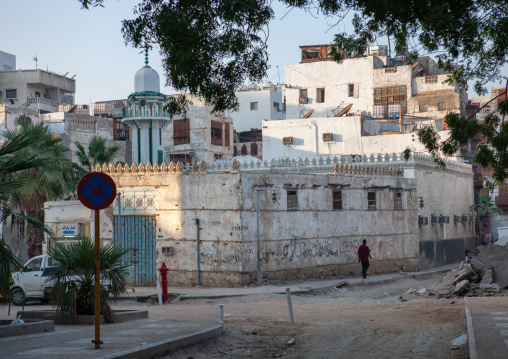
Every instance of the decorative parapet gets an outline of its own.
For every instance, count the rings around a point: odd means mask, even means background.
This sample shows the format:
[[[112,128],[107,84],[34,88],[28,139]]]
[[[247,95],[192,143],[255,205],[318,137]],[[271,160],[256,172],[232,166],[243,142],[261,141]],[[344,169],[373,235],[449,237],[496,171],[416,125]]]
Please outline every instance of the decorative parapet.
[[[94,171],[108,173],[115,175],[173,174],[189,174],[255,172],[286,173],[335,173],[389,176],[402,176],[405,168],[413,168],[417,166],[422,166],[436,168],[434,160],[431,155],[420,153],[412,153],[407,162],[402,153],[378,154],[367,156],[352,155],[338,156],[319,156],[308,158],[275,158],[271,162],[258,160],[249,162],[240,162],[235,158],[231,160],[220,160],[213,163],[197,162],[183,164],[181,162],[158,165],[156,162],[153,166],[149,163],[136,165],[106,164],[94,166]],[[446,169],[451,171],[472,174],[472,165],[445,158]]]

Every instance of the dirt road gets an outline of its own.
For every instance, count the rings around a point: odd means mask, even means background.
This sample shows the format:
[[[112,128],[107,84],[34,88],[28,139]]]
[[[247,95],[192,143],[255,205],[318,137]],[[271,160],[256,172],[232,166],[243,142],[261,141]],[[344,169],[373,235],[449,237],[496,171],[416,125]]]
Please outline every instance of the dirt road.
[[[210,306],[218,307],[220,303],[225,304],[225,332],[219,338],[175,352],[161,358],[173,359],[206,358],[292,358],[304,359],[311,358],[468,358],[467,344],[455,348],[449,341],[467,332],[463,299],[437,299],[433,297],[421,297],[411,294],[402,295],[410,288],[428,287],[440,278],[434,278],[420,281],[408,278],[390,284],[371,286],[343,287],[300,295],[292,295],[295,324],[290,325],[286,295],[259,295],[208,300],[187,300],[171,304],[171,312],[192,315],[208,315]]]

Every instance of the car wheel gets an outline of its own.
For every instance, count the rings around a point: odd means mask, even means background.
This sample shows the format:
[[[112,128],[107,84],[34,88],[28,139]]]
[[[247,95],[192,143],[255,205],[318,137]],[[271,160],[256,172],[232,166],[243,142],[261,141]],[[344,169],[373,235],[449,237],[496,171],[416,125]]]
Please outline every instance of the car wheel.
[[[15,288],[12,290],[11,299],[13,304],[19,306],[20,306],[23,304],[24,294],[23,290],[20,288]]]

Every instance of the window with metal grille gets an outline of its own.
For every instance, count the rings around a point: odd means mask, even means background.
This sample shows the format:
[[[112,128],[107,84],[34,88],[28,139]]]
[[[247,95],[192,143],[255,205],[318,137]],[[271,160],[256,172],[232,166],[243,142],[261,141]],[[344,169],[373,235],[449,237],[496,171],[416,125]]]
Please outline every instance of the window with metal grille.
[[[185,119],[181,120],[174,120],[173,122],[174,138],[174,145],[185,144],[191,143],[190,142],[190,120],[188,119]]]
[[[368,210],[376,210],[376,192],[368,192]]]
[[[5,98],[8,99],[16,99],[17,97],[17,89],[6,89],[5,92]]]
[[[340,190],[334,190],[333,193],[333,210],[341,210],[343,209],[342,200],[342,191]]]
[[[394,210],[402,210],[402,193],[400,192],[395,192],[394,195]]]
[[[250,102],[250,109],[251,111],[258,110],[258,102]]]
[[[222,122],[212,120],[211,123],[211,144],[218,145],[222,145]]]
[[[307,104],[308,102],[308,94],[307,89],[300,89],[299,92],[299,103],[302,104]]]
[[[419,112],[427,112],[428,110],[428,106],[426,105],[419,105]]]
[[[438,110],[441,111],[445,111],[446,109],[446,104],[445,102],[442,102],[438,103]]]
[[[295,190],[288,190],[287,193],[287,210],[290,211],[294,211],[298,210],[298,200],[297,191]]]
[[[437,83],[438,79],[438,76],[426,76],[425,79],[425,83]]]
[[[325,101],[325,89],[323,88],[320,88],[316,89],[316,102],[319,103],[324,103]]]
[[[382,113],[388,114],[388,105],[395,104],[400,104],[404,113],[408,112],[407,111],[406,92],[406,86],[398,86],[394,87],[374,88],[374,104],[378,106],[384,106],[386,110]]]

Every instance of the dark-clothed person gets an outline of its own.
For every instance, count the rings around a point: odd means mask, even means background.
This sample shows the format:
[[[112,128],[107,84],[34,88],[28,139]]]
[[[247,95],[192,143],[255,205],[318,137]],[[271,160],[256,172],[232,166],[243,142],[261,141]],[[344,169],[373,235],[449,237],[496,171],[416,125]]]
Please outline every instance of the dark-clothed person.
[[[369,267],[369,258],[372,258],[370,254],[370,250],[366,244],[366,240],[364,239],[362,244],[359,248],[357,253],[358,253],[359,260],[362,264],[362,276],[365,280],[366,279],[367,271]]]

